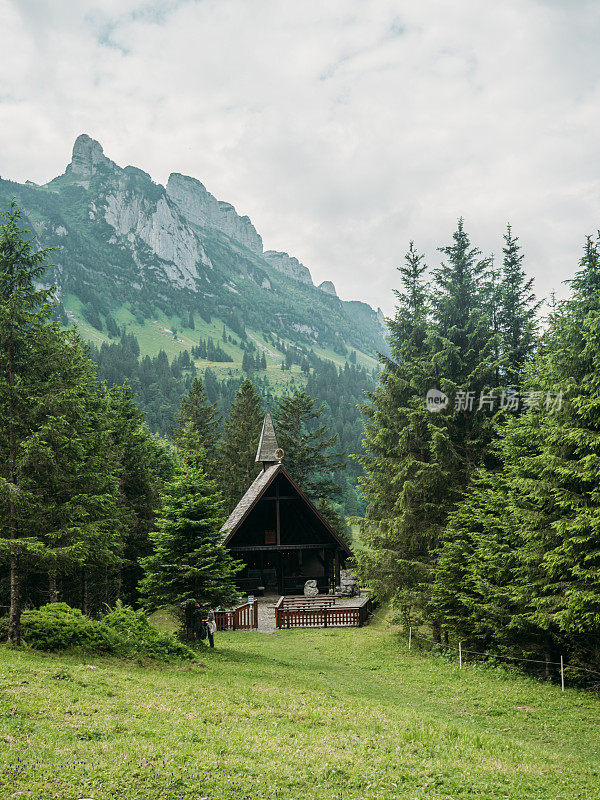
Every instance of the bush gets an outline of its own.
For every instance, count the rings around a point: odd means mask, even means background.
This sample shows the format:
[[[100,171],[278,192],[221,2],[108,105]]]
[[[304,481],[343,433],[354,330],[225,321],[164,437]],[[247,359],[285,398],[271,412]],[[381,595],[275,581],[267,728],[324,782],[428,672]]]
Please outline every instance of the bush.
[[[119,650],[124,655],[132,654],[167,660],[173,658],[189,659],[195,657],[194,651],[178,640],[171,634],[159,631],[151,624],[143,611],[136,611],[118,601],[115,607],[102,620],[103,624],[116,633],[119,638]]]
[[[49,651],[73,648],[80,648],[90,651],[113,653],[118,641],[114,631],[98,622],[85,617],[80,610],[72,608],[64,603],[46,605],[37,610],[24,611],[21,618],[22,638],[33,649]],[[8,634],[8,618],[0,620],[0,637],[5,638]]]
[[[44,651],[53,651],[77,648],[88,652],[107,653],[122,656],[144,656],[161,660],[182,659],[193,659],[196,655],[193,650],[177,640],[173,635],[156,630],[149,622],[144,613],[124,606],[120,602],[100,620],[89,619],[79,610],[62,603],[49,604],[38,609],[23,612],[21,620],[23,641],[31,648]],[[6,639],[8,632],[8,617],[0,618],[0,638]]]

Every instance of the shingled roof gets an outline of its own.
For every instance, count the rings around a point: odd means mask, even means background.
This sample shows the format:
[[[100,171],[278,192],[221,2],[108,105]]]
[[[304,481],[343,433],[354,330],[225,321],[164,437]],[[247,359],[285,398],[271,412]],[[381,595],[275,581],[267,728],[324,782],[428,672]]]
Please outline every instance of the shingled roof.
[[[282,465],[277,463],[265,468],[264,470],[260,472],[221,528],[226,538],[229,531],[234,530],[244,517],[261,495],[263,491],[269,484],[271,480]]]
[[[282,464],[279,462],[265,467],[258,475],[222,527],[221,532],[223,536],[222,544],[227,544],[234,535],[237,529],[241,524],[278,474],[282,473],[289,482],[294,490],[298,493],[300,499],[320,521],[329,533],[348,554],[352,553],[348,546],[333,529],[328,521],[304,493]]]
[[[264,418],[262,430],[255,460],[257,462],[262,462],[265,464],[274,464],[280,461],[276,454],[278,449],[278,445],[274,427],[270,412],[267,410]]]

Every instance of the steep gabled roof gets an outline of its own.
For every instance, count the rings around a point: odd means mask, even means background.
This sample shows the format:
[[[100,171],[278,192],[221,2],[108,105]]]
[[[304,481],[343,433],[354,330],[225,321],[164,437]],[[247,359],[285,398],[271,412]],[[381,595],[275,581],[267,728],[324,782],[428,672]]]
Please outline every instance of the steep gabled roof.
[[[280,460],[276,454],[278,447],[273,423],[270,412],[267,410],[264,419],[255,461],[259,462],[275,464]]]
[[[332,528],[330,524],[287,471],[281,463],[276,463],[265,468],[256,478],[223,525],[220,531],[224,534],[223,544],[227,545],[278,474],[283,474],[310,510],[319,520],[328,532],[346,553],[351,554],[349,547]]]
[[[228,534],[225,538],[227,540],[239,526],[248,513],[262,495],[271,482],[281,465],[274,464],[261,471],[232,512],[222,527],[221,531]]]

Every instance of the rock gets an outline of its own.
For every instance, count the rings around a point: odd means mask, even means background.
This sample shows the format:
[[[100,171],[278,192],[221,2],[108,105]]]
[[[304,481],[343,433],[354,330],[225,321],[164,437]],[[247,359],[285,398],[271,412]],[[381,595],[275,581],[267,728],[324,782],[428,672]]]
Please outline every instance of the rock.
[[[307,580],[304,586],[304,595],[308,597],[313,597],[318,596],[319,592],[316,580],[312,579],[311,580]]]
[[[313,285],[312,277],[309,269],[300,262],[297,258],[289,256],[287,253],[270,250],[264,252],[263,257],[271,267],[292,279],[305,284]]]
[[[356,596],[360,594],[360,589],[358,581],[356,577],[351,570],[341,569],[340,572],[340,579],[339,594],[345,596]]]
[[[330,281],[324,281],[317,287],[323,292],[332,296],[337,297],[336,290],[334,284]]]
[[[248,216],[240,216],[233,205],[217,200],[205,187],[199,180],[177,173],[172,173],[165,188],[169,197],[177,207],[180,214],[190,223],[197,226],[214,228],[258,255],[263,255],[263,245],[262,240]]]
[[[100,167],[110,169],[118,169],[114,163],[104,155],[101,144],[86,134],[81,134],[77,138],[74,144],[72,154],[72,159],[66,170],[66,174],[76,177],[79,181],[86,185],[88,184],[90,179]]]

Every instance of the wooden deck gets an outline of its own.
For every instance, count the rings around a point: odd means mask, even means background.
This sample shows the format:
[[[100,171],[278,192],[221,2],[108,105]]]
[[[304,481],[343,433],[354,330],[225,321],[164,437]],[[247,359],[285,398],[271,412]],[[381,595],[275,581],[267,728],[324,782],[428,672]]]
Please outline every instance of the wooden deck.
[[[275,626],[279,629],[302,628],[350,627],[360,627],[367,621],[371,611],[371,602],[369,597],[349,598],[341,598],[325,595],[319,595],[312,598],[301,596],[294,597],[288,596],[281,596],[275,607]]]

